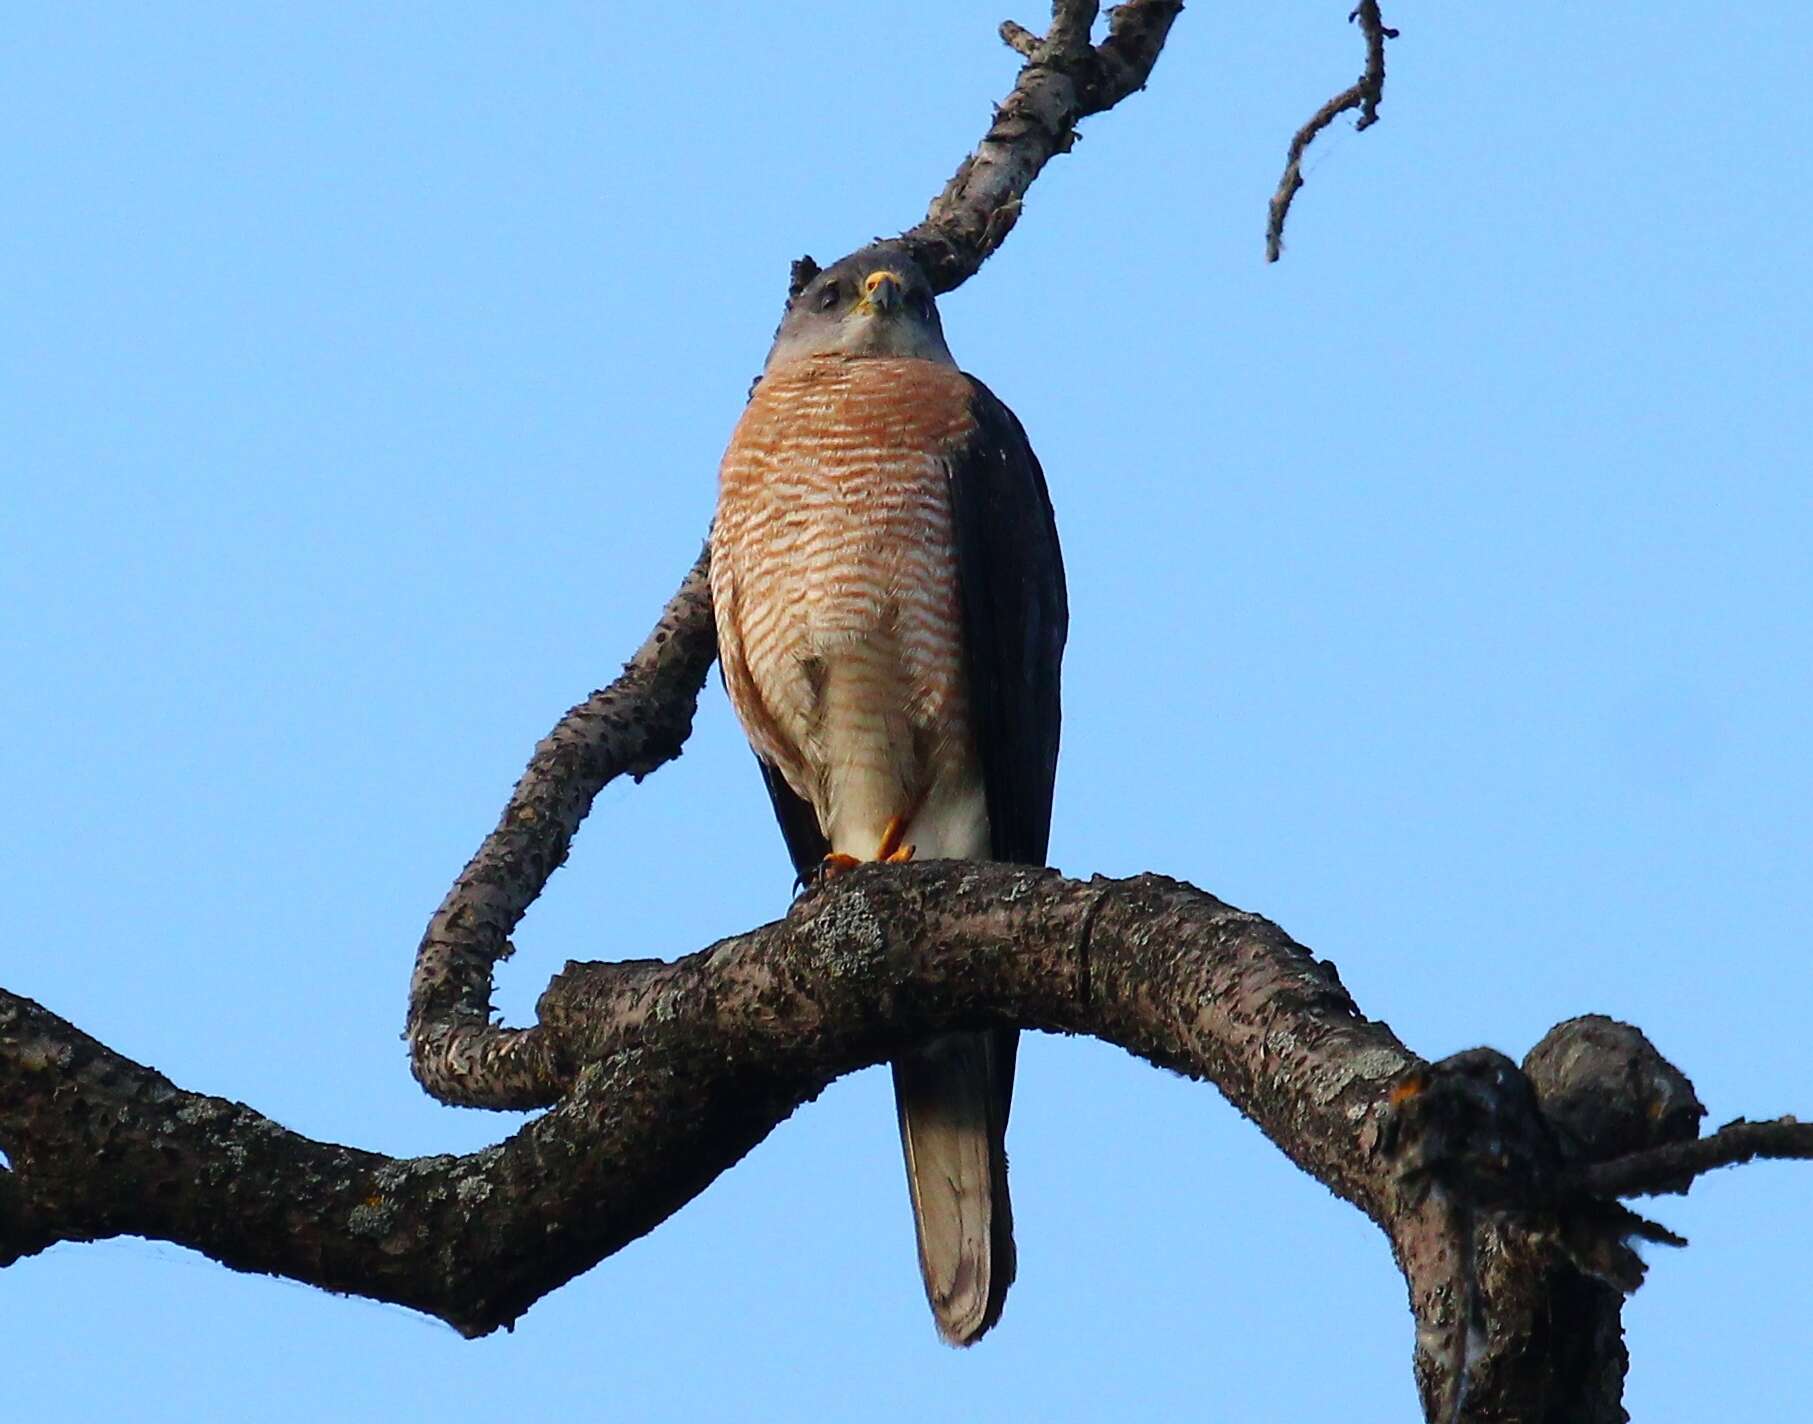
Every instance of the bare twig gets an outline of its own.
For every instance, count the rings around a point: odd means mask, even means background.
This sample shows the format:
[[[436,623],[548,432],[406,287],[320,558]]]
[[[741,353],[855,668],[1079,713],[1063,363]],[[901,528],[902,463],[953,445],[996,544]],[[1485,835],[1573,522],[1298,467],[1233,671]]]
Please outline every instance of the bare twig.
[[[1354,84],[1332,97],[1314,113],[1292,138],[1280,183],[1270,203],[1266,239],[1266,261],[1275,263],[1281,255],[1284,228],[1295,194],[1303,185],[1301,162],[1308,145],[1341,113],[1358,107],[1361,114],[1354,127],[1361,132],[1378,121],[1378,106],[1382,101],[1385,76],[1385,40],[1398,38],[1399,30],[1384,26],[1378,0],[1361,0],[1348,19],[1358,21],[1365,36],[1366,58],[1364,73]]]
[[[1042,41],[1038,35],[1012,20],[1006,20],[1001,23],[998,32],[1003,42],[1029,60],[1035,53]]]
[[[1813,1124],[1788,1117],[1760,1123],[1739,1119],[1702,1138],[1658,1146],[1584,1168],[1580,1173],[1581,1188],[1592,1195],[1603,1199],[1684,1192],[1690,1180],[1706,1172],[1759,1159],[1813,1159]]]

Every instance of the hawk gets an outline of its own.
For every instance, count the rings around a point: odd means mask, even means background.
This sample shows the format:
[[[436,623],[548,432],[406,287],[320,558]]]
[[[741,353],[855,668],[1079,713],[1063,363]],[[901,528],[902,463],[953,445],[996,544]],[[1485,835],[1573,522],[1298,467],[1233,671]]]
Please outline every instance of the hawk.
[[[929,280],[901,249],[880,244],[821,271],[802,263],[772,348],[722,461],[710,570],[723,676],[732,705],[752,745],[800,881],[869,861],[952,858],[1045,864],[1059,739],[1059,680],[1068,613],[1060,550],[1043,472],[1015,415],[978,380],[961,372],[947,349]],[[892,1063],[898,1115],[925,1289],[941,1336],[951,1344],[970,1344],[996,1322],[1016,1268],[1004,1148],[1018,1031],[939,1034]]]

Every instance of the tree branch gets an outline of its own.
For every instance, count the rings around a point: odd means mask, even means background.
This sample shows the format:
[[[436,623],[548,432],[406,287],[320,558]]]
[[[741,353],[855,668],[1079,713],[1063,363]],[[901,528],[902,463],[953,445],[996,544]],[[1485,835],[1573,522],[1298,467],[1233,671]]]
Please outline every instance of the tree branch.
[[[1043,40],[1010,20],[999,28],[1003,41],[1026,59],[1011,91],[997,107],[987,133],[930,206],[924,220],[899,238],[941,294],[962,285],[996,251],[1017,222],[1027,190],[1052,157],[1071,150],[1080,120],[1108,110],[1144,87],[1182,6],[1181,0],[1130,0],[1110,10],[1108,33],[1100,44],[1089,43],[1099,6],[1074,0],[1054,0],[1050,28]]]
[[[1355,131],[1363,131],[1378,121],[1378,106],[1382,102],[1385,73],[1385,40],[1398,38],[1399,31],[1384,26],[1378,0],[1362,0],[1348,18],[1359,22],[1366,42],[1366,65],[1359,80],[1323,104],[1297,132],[1291,142],[1283,175],[1269,206],[1266,240],[1266,261],[1277,262],[1282,254],[1283,231],[1294,197],[1304,182],[1301,172],[1301,161],[1308,146],[1339,114],[1358,107],[1360,114]]]
[[[1382,1225],[1405,1272],[1418,1322],[1418,1377],[1433,1418],[1502,1419],[1534,1390],[1617,1401],[1622,1372],[1617,1291],[1580,1266],[1583,1251],[1620,1249],[1624,1218],[1605,1215],[1554,1170],[1559,1150],[1515,1064],[1481,1050],[1428,1066],[1353,1005],[1336,972],[1269,922],[1163,876],[1081,882],[1021,866],[936,862],[862,868],[800,899],[785,918],[676,961],[569,964],[541,997],[535,1034],[558,1077],[580,1062],[559,1105],[497,1147],[463,1157],[396,1159],[294,1135],[241,1105],[182,1091],[27,1000],[0,992],[0,1142],[14,1168],[0,1174],[0,1265],[58,1242],[133,1233],[187,1244],[231,1265],[412,1306],[475,1336],[515,1320],[528,1305],[663,1221],[838,1075],[889,1058],[929,1033],[998,1023],[1093,1035],[1170,1069],[1211,1080],[1296,1163]],[[1699,1168],[1748,1152],[1721,1133]],[[1444,1102],[1462,1105],[1407,1122],[1407,1105]],[[1656,1169],[1676,1176],[1694,1164],[1673,1157]]]
[[[1770,1121],[1754,1122],[1739,1118],[1707,1137],[1659,1146],[1585,1168],[1578,1177],[1582,1191],[1604,1199],[1685,1192],[1687,1183],[1707,1172],[1760,1159],[1813,1159],[1813,1125],[1789,1116]]]
[[[639,780],[679,754],[690,730],[700,688],[716,654],[716,635],[709,604],[708,551],[702,553],[617,681],[568,711],[537,747],[496,826],[464,868],[424,932],[412,977],[406,1028],[413,1071],[425,1089],[444,1102],[474,1107],[527,1108],[552,1104],[573,1080],[573,1062],[561,1063],[541,1031],[502,1028],[491,1023],[494,966],[511,953],[510,935],[566,857],[573,837],[601,788],[626,772]]]
[[[671,1070],[640,1079],[641,1058],[631,1053],[587,1071],[560,1105],[497,1146],[470,1155],[399,1159],[305,1138],[236,1103],[178,1089],[163,1076],[108,1049],[35,1003],[0,990],[0,1142],[13,1162],[0,1176],[0,1267],[56,1244],[132,1234],[187,1245],[234,1269],[271,1274],[421,1310],[474,1337],[509,1324],[534,1302],[670,1216],[787,1114],[758,1106],[759,1096],[711,1096]]]
[[[1646,1269],[1631,1240],[1684,1247],[1684,1239],[1620,1205],[1615,1198],[1645,1192],[1684,1192],[1698,1173],[1760,1155],[1813,1158],[1813,1128],[1799,1123],[1734,1124],[1709,1138],[1696,1137],[1703,1110],[1688,1080],[1635,1028],[1595,1014],[1557,1024],[1532,1051],[1521,1068],[1492,1050],[1470,1050],[1433,1065],[1416,1065],[1392,1087],[1383,1144],[1411,1195],[1393,1236],[1419,1319],[1417,1374],[1429,1419],[1565,1418],[1619,1420],[1626,1365],[1620,1318],[1623,1297],[1640,1286]]]
[[[676,961],[569,965],[542,996],[538,1036],[548,1063],[587,1062],[557,1107],[497,1147],[467,1156],[400,1160],[300,1137],[241,1105],[183,1091],[29,1001],[0,991],[0,1141],[14,1167],[0,1178],[0,1265],[55,1243],[129,1233],[181,1242],[229,1265],[413,1306],[474,1335],[513,1321],[529,1304],[668,1217],[839,1074],[888,1059],[929,1032],[995,1022],[1096,1035],[1169,1068],[1213,1080],[1299,1163],[1381,1221],[1389,1213],[1393,1171],[1371,1152],[1386,1085],[1413,1061],[1386,1028],[1363,1020],[1333,973],[1270,923],[1161,876],[1084,883],[1024,867],[939,862],[859,870],[798,901],[787,918]]]

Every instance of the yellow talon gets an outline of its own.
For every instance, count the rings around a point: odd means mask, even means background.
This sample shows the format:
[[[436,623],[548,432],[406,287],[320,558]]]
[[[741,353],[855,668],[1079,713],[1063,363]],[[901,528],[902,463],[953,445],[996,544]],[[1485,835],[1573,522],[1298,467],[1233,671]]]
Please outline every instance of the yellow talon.
[[[824,856],[822,864],[822,874],[828,878],[853,869],[861,863],[857,858],[846,853],[832,852]]]

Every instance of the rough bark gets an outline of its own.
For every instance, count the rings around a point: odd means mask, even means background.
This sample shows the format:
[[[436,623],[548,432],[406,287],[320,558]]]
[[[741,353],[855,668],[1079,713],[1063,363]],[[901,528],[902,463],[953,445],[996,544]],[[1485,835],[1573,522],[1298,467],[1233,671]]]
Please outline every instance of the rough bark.
[[[1019,219],[1026,192],[1050,159],[1071,149],[1080,120],[1107,110],[1144,87],[1183,5],[1180,0],[1132,0],[1110,9],[1107,35],[1099,45],[1090,43],[1099,4],[1057,0],[1048,32],[1042,39],[1010,20],[1000,27],[1001,38],[1027,61],[1008,96],[997,106],[989,130],[932,203],[924,220],[900,237],[940,293],[952,290],[973,275],[1001,244]]]

